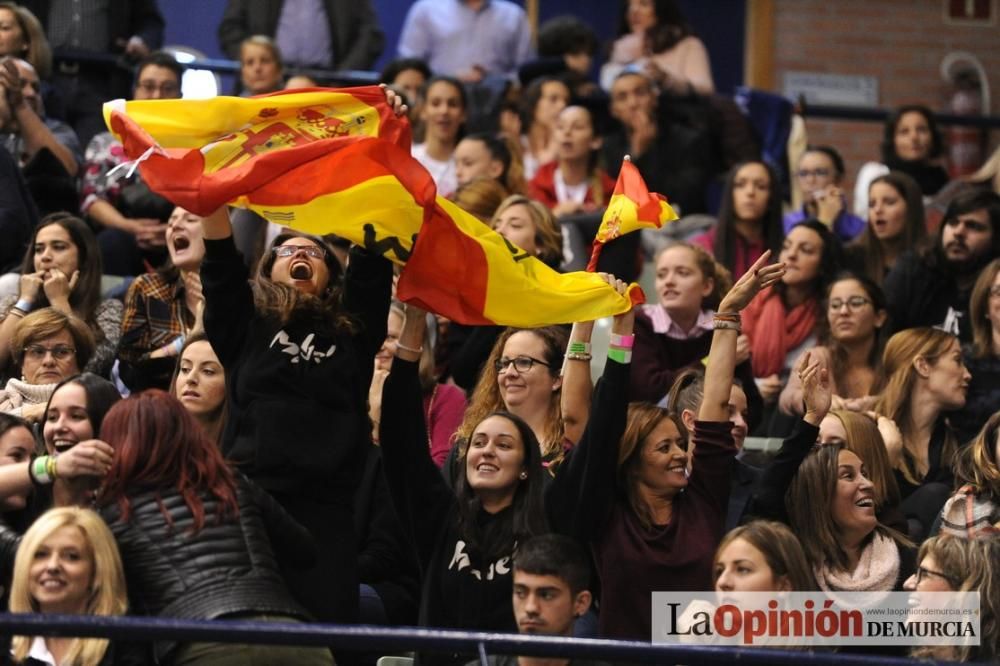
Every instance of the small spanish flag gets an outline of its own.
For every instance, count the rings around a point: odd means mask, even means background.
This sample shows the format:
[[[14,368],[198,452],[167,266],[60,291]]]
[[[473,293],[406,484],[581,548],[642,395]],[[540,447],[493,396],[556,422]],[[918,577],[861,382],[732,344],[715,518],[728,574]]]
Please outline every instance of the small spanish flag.
[[[625,298],[591,272],[559,274],[438,194],[432,177],[409,153],[410,123],[393,115],[379,87],[338,90],[313,89],[246,98],[125,102],[119,100],[105,105],[105,118],[130,158],[137,161],[146,185],[167,199],[195,213],[206,216],[224,204],[248,208],[274,223],[315,234],[335,233],[404,266],[397,289],[398,296],[461,323],[530,327],[589,320],[620,313],[645,299],[636,284]]]
[[[678,217],[663,195],[649,192],[648,188],[638,169],[631,161],[629,156],[625,156],[612,197],[606,210],[594,241],[592,254],[586,270],[594,271],[604,244],[621,236],[645,228],[660,228],[665,223],[678,219]]]

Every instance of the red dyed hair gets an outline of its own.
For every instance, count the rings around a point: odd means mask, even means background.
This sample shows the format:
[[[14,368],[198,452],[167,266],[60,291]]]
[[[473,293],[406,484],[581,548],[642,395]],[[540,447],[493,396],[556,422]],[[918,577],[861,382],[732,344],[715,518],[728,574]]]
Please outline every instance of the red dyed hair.
[[[172,528],[173,522],[162,503],[161,491],[175,491],[180,493],[194,518],[194,533],[204,526],[205,512],[202,495],[213,495],[220,503],[217,520],[235,516],[238,512],[234,474],[217,447],[206,435],[201,427],[177,399],[165,391],[152,389],[134,395],[117,403],[106,415],[101,430],[101,437],[115,449],[111,468],[101,489],[102,501],[107,504],[117,503],[122,513],[122,520],[129,521],[131,507],[129,494],[153,490],[165,519]]]

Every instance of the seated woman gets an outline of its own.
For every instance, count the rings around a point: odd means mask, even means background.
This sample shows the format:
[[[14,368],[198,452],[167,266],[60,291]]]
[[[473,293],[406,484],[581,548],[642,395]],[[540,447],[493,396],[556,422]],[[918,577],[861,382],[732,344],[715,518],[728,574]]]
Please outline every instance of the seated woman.
[[[203,304],[199,271],[204,255],[204,242],[200,217],[177,206],[168,220],[165,237],[170,260],[168,265],[156,273],[146,273],[136,278],[126,294],[119,353],[119,372],[123,382],[132,392],[152,387],[166,389],[177,357],[187,335],[203,327],[200,316]]]
[[[204,333],[196,333],[186,339],[179,355],[172,379],[170,383],[172,395],[177,398],[202,427],[209,439],[217,443],[221,442],[226,415],[226,392],[224,368]]]
[[[496,341],[470,398],[463,420],[456,433],[458,455],[463,455],[476,427],[487,415],[497,411],[508,412],[524,421],[532,432],[544,465],[559,461],[565,449],[576,441],[567,437],[560,409],[562,381],[560,371],[566,347],[566,333],[562,328],[553,326],[534,329],[505,329]]]
[[[714,255],[715,259],[734,275],[741,275],[768,249],[776,256],[780,252],[784,236],[781,219],[781,200],[777,175],[769,165],[757,161],[737,164],[730,170],[723,190],[717,224],[704,233],[690,240],[694,244],[699,245]]]
[[[465,393],[455,385],[439,383],[434,374],[434,347],[430,342],[430,328],[425,336],[426,341],[420,356],[419,371],[424,410],[424,419],[427,426],[428,444],[432,459],[439,468],[443,465],[451,449],[453,436],[461,423],[466,406]],[[405,317],[402,304],[394,302],[390,308],[385,341],[375,357],[375,369],[369,395],[369,413],[373,426],[373,436],[376,442],[381,418],[381,407],[382,391],[385,379],[390,373]]]
[[[884,279],[901,255],[909,251],[919,251],[928,237],[924,217],[924,207],[917,184],[906,174],[899,172],[890,172],[871,181],[866,228],[846,250],[847,260],[853,270],[864,275],[881,287]]]
[[[741,311],[759,290],[779,280],[784,269],[778,264],[764,266],[770,254],[766,252],[723,298],[714,325],[713,341],[706,369],[704,395],[693,434],[693,464],[686,429],[677,416],[647,403],[617,403],[612,407],[622,411],[607,413],[607,408],[595,407],[588,423],[588,431],[596,420],[613,419],[614,428],[588,444],[598,447],[599,472],[577,486],[577,496],[588,498],[586,538],[591,542],[602,587],[600,634],[605,637],[646,640],[651,634],[649,595],[653,590],[709,589],[712,581],[713,554],[724,532],[733,458],[737,452],[732,439],[733,425],[728,419]],[[628,363],[631,336],[612,337],[612,353],[623,355]],[[569,466],[580,452],[580,447],[568,454]],[[617,452],[617,465],[611,464]]]
[[[964,444],[974,438],[983,425],[1000,406],[1000,307],[1000,259],[995,259],[980,272],[972,291],[969,304],[969,321],[973,339],[972,345],[963,345],[963,360],[971,375],[964,406],[950,415],[950,420],[959,442]]]
[[[676,241],[660,250],[654,259],[656,291],[659,303],[644,305],[637,314],[635,346],[633,352],[635,367],[631,374],[629,400],[658,403],[667,394],[680,372],[690,366],[701,366],[711,344],[713,315],[721,299],[732,286],[731,275],[702,248]],[[742,336],[737,361],[742,364],[749,359],[747,339]],[[741,379],[748,381],[753,377],[747,364]]]
[[[786,233],[796,224],[807,219],[817,219],[826,225],[839,239],[845,243],[853,239],[864,229],[865,221],[849,212],[846,196],[840,186],[844,177],[845,169],[842,157],[835,149],[829,146],[808,146],[799,160],[797,174],[798,184],[802,194],[803,204],[801,209],[786,214],[783,219],[783,225]]]
[[[317,549],[307,531],[290,517],[273,498],[227,466],[218,448],[176,398],[154,388],[119,402],[107,414],[100,434],[114,450],[112,464],[100,490],[101,515],[110,527],[125,562],[131,609],[135,614],[205,620],[233,617],[273,622],[297,622],[309,617],[290,593],[279,572],[278,559],[306,567],[314,561]],[[154,645],[157,662],[215,664],[220,658],[250,661],[251,657],[270,663],[333,664],[332,656],[326,648],[244,646],[209,642],[176,643],[159,642]]]
[[[456,79],[444,76],[435,76],[426,83],[423,105],[420,118],[425,127],[424,142],[412,145],[411,155],[427,169],[437,186],[439,195],[449,197],[458,189],[455,155],[455,149],[463,134],[468,106],[467,94],[464,85]]]
[[[908,524],[900,508],[901,496],[890,460],[890,451],[898,451],[902,444],[902,436],[892,419],[869,412],[865,414],[833,408],[820,422],[817,443],[821,445],[842,445],[867,463],[869,478],[873,485],[877,516],[880,523],[902,533],[908,532]]]
[[[19,318],[34,310],[50,306],[68,315],[72,314],[86,322],[97,345],[84,370],[107,377],[113,363],[121,331],[122,302],[112,299],[102,300],[100,288],[102,271],[101,257],[91,229],[80,219],[66,214],[53,214],[43,219],[36,228],[22,263],[19,296],[0,299],[0,373],[9,367],[12,336]]]
[[[563,237],[560,227],[548,209],[540,203],[522,195],[511,195],[502,202],[493,215],[491,227],[512,244],[534,256],[553,269],[558,269],[563,261]],[[439,363],[445,367],[442,378],[450,375],[455,384],[470,392],[475,388],[496,341],[504,328],[496,326],[471,326],[449,322],[443,344],[439,346]]]
[[[729,531],[719,544],[714,557],[714,587],[717,592],[812,591],[817,587],[801,544],[793,532],[785,524],[773,521],[757,520]]]
[[[479,177],[489,177],[503,186],[507,194],[523,194],[525,187],[523,168],[519,156],[511,148],[503,137],[488,133],[479,133],[465,136],[455,147],[456,178],[459,189]]]
[[[663,90],[677,96],[698,95],[711,95],[715,90],[707,51],[703,42],[696,36],[674,0],[622,0],[622,11],[618,36],[614,43],[610,61],[601,68],[601,85],[608,91],[616,76],[625,66],[632,65],[645,67]]]
[[[905,589],[916,592],[979,592],[979,618],[981,630],[978,646],[924,646],[911,648],[910,656],[918,659],[986,663],[995,663],[1000,657],[1000,587],[996,584],[1000,576],[1000,536],[988,535],[973,539],[957,538],[943,535],[928,539],[920,547],[917,558],[919,568],[906,582]]]
[[[95,438],[99,432],[103,418],[110,406],[120,398],[112,383],[87,372],[61,382],[53,391],[46,408],[43,435],[45,455],[34,457],[34,446],[29,450],[30,460],[19,455],[8,458],[0,468],[0,508],[3,514],[0,524],[0,567],[8,571],[24,532],[41,513],[54,506],[90,506],[101,478],[109,468],[112,451],[108,445]]]
[[[953,479],[951,464],[959,445],[945,413],[964,406],[967,387],[971,377],[964,365],[959,341],[951,334],[932,328],[915,328],[902,331],[890,337],[883,356],[884,389],[875,405],[875,412],[893,419],[902,434],[902,447],[888,451],[903,501],[901,507],[909,523],[909,535],[916,542],[927,534],[952,489]]]
[[[18,321],[11,340],[14,374],[0,393],[0,411],[22,417],[32,423],[40,423],[45,415],[46,403],[58,383],[81,372],[94,352],[94,343],[89,327],[76,317],[49,307],[29,313]]]
[[[744,329],[749,340],[752,367],[764,404],[775,404],[800,353],[815,345],[818,319],[821,313],[821,300],[828,284],[840,268],[840,244],[824,225],[815,221],[807,221],[794,227],[783,243],[779,259],[787,267],[782,280],[771,289],[760,293],[748,306],[744,315]]]
[[[840,273],[830,285],[825,295],[826,319],[821,321],[819,338],[824,343],[808,350],[814,359],[820,359],[824,366],[830,369],[834,393],[833,409],[869,410],[875,400],[876,382],[881,370],[881,361],[885,342],[884,327],[887,317],[885,296],[880,288],[869,279],[848,273]],[[779,398],[779,407],[786,414],[801,415],[803,411],[801,384],[796,373],[792,373]]]
[[[243,40],[240,46],[240,76],[243,96],[252,96],[275,92],[282,89],[284,76],[283,61],[279,48],[273,39],[264,35],[253,35]]]
[[[565,81],[557,78],[543,77],[532,82],[525,91],[521,102],[520,117],[522,134],[521,143],[525,178],[531,181],[541,166],[556,159],[557,142],[555,136],[555,124],[559,114],[569,103],[572,96],[570,88]]]
[[[62,507],[45,512],[26,532],[16,557],[9,604],[10,612],[71,615],[124,616],[128,604],[122,561],[114,540],[104,521],[92,511],[75,507]],[[11,655],[18,664],[78,664],[82,666],[110,666],[149,663],[149,655],[139,646],[100,638],[44,637],[14,636],[11,642]]]
[[[556,142],[556,159],[541,166],[528,185],[528,195],[551,209],[556,218],[579,213],[597,211],[605,206],[613,193],[615,183],[598,164],[602,139],[596,128],[594,117],[587,108],[580,106],[568,106],[558,114],[554,127]]]
[[[917,184],[924,198],[929,199],[946,185],[949,179],[947,172],[938,162],[944,151],[944,143],[932,111],[924,105],[906,105],[897,109],[888,117],[884,126],[884,136],[881,146],[882,162],[867,162],[861,168],[855,181],[854,211],[857,216],[863,217],[869,209],[869,186],[873,179],[891,171],[900,171],[911,177]]]
[[[941,514],[940,532],[964,538],[974,538],[978,535],[1000,532],[1000,411],[988,418],[974,440],[958,452],[953,461],[953,468],[956,490],[944,504]]]

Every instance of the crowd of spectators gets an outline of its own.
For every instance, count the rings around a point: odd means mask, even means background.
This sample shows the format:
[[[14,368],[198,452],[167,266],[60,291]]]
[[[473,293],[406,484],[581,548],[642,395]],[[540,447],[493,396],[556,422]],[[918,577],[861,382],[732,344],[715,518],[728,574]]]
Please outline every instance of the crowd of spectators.
[[[922,104],[896,109],[850,192],[844,161],[834,145],[810,145],[778,166],[766,155],[750,121],[715,87],[707,50],[672,0],[623,0],[618,36],[604,49],[586,21],[566,15],[540,26],[535,48],[525,10],[509,0],[418,0],[409,8],[394,58],[381,73],[388,105],[414,125],[413,155],[445,195],[552,270],[581,269],[625,156],[682,217],[662,230],[622,237],[601,254],[600,275],[619,294],[646,269],[653,287],[647,303],[612,318],[606,361],[591,371],[594,321],[532,329],[463,325],[395,300],[392,264],[335,236],[310,236],[225,207],[203,218],[152,192],[103,123],[100,104],[112,98],[178,99],[184,67],[161,48],[164,22],[154,0],[3,2],[0,8],[0,583],[10,611],[290,622],[316,621],[651,640],[654,591],[980,591],[982,637],[978,647],[923,647],[912,656],[967,660],[1000,659],[1000,216],[996,157],[971,178],[949,183],[934,113]],[[236,95],[322,85],[317,70],[368,70],[387,46],[370,0],[229,0],[217,34],[223,51],[241,63]],[[0,651],[14,663],[88,666],[122,664],[335,663],[328,649],[15,636]],[[748,437],[781,438],[778,453],[764,458],[744,451]],[[475,655],[420,655],[421,663],[462,664]],[[337,652],[340,663],[370,663],[374,656]],[[495,656],[489,663],[526,665],[531,659]]]

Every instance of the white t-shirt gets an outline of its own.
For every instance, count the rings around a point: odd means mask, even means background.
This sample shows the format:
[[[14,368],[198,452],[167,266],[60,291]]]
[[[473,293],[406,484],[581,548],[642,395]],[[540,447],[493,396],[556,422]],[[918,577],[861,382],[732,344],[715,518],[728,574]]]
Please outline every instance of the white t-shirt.
[[[458,188],[455,161],[453,156],[446,161],[441,161],[430,157],[427,153],[426,144],[416,144],[411,147],[411,154],[431,175],[437,187],[439,195],[446,197],[451,196]]]

